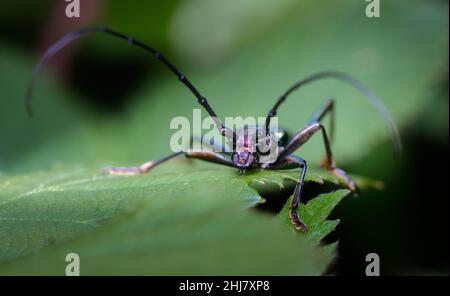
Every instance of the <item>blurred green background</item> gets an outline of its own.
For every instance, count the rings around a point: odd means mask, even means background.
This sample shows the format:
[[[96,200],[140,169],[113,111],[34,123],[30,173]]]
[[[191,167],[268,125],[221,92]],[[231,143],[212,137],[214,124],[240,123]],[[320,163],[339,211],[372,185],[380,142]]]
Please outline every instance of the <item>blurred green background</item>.
[[[372,252],[380,254],[383,274],[448,274],[448,1],[381,1],[381,18],[367,18],[364,13],[367,2],[345,0],[283,1],[215,1],[203,0],[181,1],[81,1],[81,19],[65,18],[63,1],[35,1],[21,5],[9,0],[2,2],[0,16],[0,173],[13,174],[48,169],[58,164],[107,164],[128,165],[163,156],[169,152],[170,120],[175,116],[190,116],[196,100],[165,68],[141,51],[105,35],[92,35],[68,47],[51,61],[36,86],[34,106],[35,118],[27,118],[24,107],[25,91],[33,66],[44,49],[69,30],[92,25],[105,25],[132,36],[160,50],[182,70],[208,99],[219,116],[264,116],[277,97],[294,82],[313,72],[331,69],[344,71],[358,78],[382,99],[398,123],[403,140],[404,152],[400,160],[393,159],[387,131],[379,117],[358,93],[344,85],[331,81],[317,82],[293,95],[279,113],[280,123],[293,132],[302,127],[315,108],[328,96],[336,97],[336,140],[333,148],[338,165],[353,173],[384,181],[387,186],[383,192],[373,192],[346,199],[333,214],[341,219],[340,227],[328,239],[332,241],[339,239],[339,255],[330,273],[339,274],[364,274],[365,254]],[[318,136],[297,153],[313,164],[317,163],[323,152],[321,140]]]

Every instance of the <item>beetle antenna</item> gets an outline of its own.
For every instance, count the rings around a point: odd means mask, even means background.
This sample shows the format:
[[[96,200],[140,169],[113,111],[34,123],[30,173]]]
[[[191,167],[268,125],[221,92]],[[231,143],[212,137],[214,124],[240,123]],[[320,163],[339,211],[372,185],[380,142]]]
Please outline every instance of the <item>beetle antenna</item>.
[[[26,98],[26,108],[27,112],[31,117],[33,114],[31,104],[33,89],[37,78],[45,63],[64,47],[76,39],[90,33],[102,32],[126,41],[130,44],[139,47],[152,54],[155,58],[159,60],[176,75],[179,80],[190,90],[197,99],[199,104],[203,106],[211,117],[213,118],[221,134],[227,136],[232,136],[233,132],[224,126],[210,106],[207,100],[179,70],[174,66],[159,52],[151,47],[146,45],[140,41],[106,27],[96,27],[92,28],[87,28],[71,32],[65,35],[47,49],[35,67],[30,81],[28,86]]]
[[[394,151],[397,157],[401,154],[402,146],[401,140],[397,126],[390,113],[380,99],[360,82],[354,78],[344,73],[336,71],[325,71],[317,73],[299,81],[289,88],[285,93],[280,96],[275,104],[266,117],[266,132],[268,132],[270,123],[270,119],[276,115],[278,107],[284,102],[287,96],[305,84],[324,78],[334,78],[344,82],[356,89],[364,95],[378,112],[389,129],[391,139],[394,147]]]

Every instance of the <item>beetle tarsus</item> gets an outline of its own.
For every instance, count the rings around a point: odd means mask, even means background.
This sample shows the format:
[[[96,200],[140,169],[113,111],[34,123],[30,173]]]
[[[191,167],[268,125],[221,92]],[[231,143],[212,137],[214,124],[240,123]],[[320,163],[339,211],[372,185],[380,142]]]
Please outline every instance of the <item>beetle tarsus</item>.
[[[132,176],[137,175],[141,173],[141,170],[137,167],[106,167],[103,169],[103,173],[111,175],[125,175]]]
[[[344,181],[344,182],[348,188],[349,189],[354,192],[357,190],[355,182],[350,178],[344,170],[340,169],[335,167],[336,168],[331,168],[330,170],[333,174],[339,178]]]
[[[291,208],[289,214],[291,221],[295,228],[295,229],[300,231],[307,232],[308,230],[308,228],[306,224],[300,220],[300,219],[297,212],[297,208],[295,207],[296,208]]]

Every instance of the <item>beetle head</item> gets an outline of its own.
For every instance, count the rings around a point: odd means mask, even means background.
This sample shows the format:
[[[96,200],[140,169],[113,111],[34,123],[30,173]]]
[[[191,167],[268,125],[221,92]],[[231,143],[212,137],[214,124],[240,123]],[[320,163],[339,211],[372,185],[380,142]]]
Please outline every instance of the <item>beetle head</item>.
[[[234,165],[238,168],[242,170],[245,170],[250,167],[253,163],[257,162],[257,155],[249,151],[243,150],[245,151],[238,151],[233,153],[232,156],[232,161]]]

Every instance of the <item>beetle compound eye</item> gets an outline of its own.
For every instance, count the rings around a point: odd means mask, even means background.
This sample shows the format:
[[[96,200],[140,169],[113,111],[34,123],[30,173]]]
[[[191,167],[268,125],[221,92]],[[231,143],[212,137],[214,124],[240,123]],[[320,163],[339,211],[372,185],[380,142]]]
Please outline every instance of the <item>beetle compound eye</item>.
[[[279,142],[279,145],[283,146],[288,143],[289,136],[287,132],[283,130],[279,130],[278,132],[277,130],[276,136],[275,134],[278,144]]]

